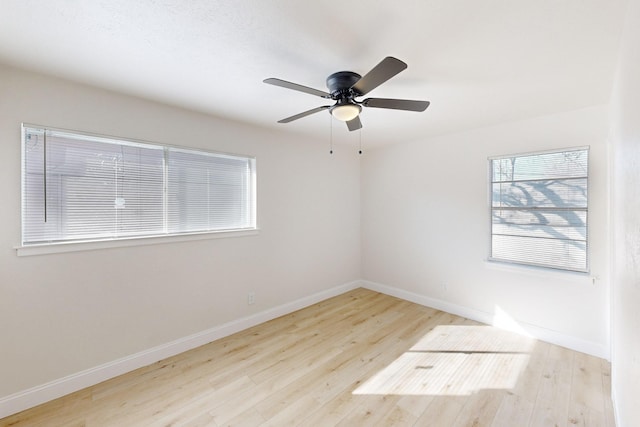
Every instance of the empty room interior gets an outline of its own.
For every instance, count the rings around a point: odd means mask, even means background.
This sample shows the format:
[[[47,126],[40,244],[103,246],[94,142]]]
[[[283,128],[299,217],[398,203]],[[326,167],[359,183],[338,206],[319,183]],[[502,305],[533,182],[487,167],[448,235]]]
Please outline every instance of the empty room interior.
[[[284,0],[248,1],[0,0],[0,373],[0,426],[640,426],[640,161],[640,0],[475,1],[471,0],[311,2]]]

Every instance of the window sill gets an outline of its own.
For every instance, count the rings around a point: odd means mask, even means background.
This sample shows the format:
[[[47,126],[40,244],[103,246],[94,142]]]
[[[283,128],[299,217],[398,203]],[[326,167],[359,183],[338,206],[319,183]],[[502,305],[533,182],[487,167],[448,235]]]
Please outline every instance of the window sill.
[[[149,245],[204,240],[250,236],[259,234],[259,229],[251,229],[249,230],[236,230],[196,233],[165,236],[135,237],[120,239],[100,240],[90,241],[59,243],[28,245],[15,247],[18,256],[29,256],[82,251]]]
[[[521,274],[547,279],[552,278],[556,278],[581,283],[594,283],[600,277],[589,272],[574,271],[523,264],[515,263],[492,259],[489,258],[485,260],[485,266],[489,269]]]

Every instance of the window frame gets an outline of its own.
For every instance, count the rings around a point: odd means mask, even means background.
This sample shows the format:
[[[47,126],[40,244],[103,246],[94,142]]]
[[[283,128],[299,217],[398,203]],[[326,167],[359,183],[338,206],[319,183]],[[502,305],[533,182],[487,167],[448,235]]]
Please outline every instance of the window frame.
[[[590,207],[591,178],[590,165],[591,161],[590,157],[590,146],[576,146],[557,149],[544,150],[492,156],[488,157],[487,167],[488,185],[488,198],[489,222],[488,261],[508,265],[531,268],[564,273],[585,274],[590,274],[589,228],[591,208]],[[532,156],[549,154],[575,152],[576,151],[587,151],[587,169],[585,178],[586,182],[586,208],[573,210],[582,210],[586,213],[585,228],[585,235],[584,239],[585,247],[584,251],[585,259],[584,269],[580,268],[572,268],[555,265],[499,258],[493,257],[494,247],[493,239],[494,235],[493,226],[493,214],[494,210],[493,201],[493,161],[497,160]],[[576,179],[577,177],[570,178],[559,178],[562,179]],[[551,177],[546,180],[558,179]]]
[[[15,247],[18,255],[35,255],[48,253],[78,251],[90,249],[144,245],[171,242],[254,235],[258,233],[257,218],[257,175],[256,158],[245,154],[229,153],[198,148],[151,142],[132,138],[128,138],[60,128],[27,123],[21,123],[21,168],[20,172],[21,186],[21,223],[20,244]],[[168,170],[167,153],[173,151],[195,153],[201,153],[206,156],[246,160],[249,168],[249,176],[247,182],[247,190],[239,196],[248,203],[248,227],[178,232],[157,232],[135,235],[112,236],[82,239],[70,239],[30,243],[25,241],[25,224],[26,178],[27,174],[26,165],[27,157],[26,134],[29,129],[48,131],[71,135],[77,138],[98,142],[111,143],[118,146],[136,146],[146,148],[160,149],[164,152],[162,193],[165,200],[167,196],[167,182]],[[166,220],[168,213],[168,205],[164,203],[162,209],[162,214]]]

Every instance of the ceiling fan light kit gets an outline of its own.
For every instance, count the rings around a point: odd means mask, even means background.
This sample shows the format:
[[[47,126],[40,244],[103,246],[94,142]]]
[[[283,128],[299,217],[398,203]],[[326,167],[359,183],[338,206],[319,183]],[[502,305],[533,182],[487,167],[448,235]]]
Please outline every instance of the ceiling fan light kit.
[[[362,109],[360,105],[346,101],[341,102],[339,101],[338,103],[329,109],[332,116],[341,121],[347,122],[353,120],[358,116]]]
[[[278,121],[278,123],[287,123],[318,112],[328,109],[331,115],[337,119],[346,122],[349,131],[353,131],[363,127],[359,118],[362,107],[390,109],[421,112],[426,110],[430,103],[429,101],[422,101],[401,99],[369,98],[359,102],[356,98],[366,94],[402,71],[407,68],[407,64],[393,57],[386,57],[363,77],[352,71],[342,71],[331,74],[325,81],[330,92],[323,91],[275,78],[264,79],[264,83],[295,90],[335,101],[335,105],[321,106]]]

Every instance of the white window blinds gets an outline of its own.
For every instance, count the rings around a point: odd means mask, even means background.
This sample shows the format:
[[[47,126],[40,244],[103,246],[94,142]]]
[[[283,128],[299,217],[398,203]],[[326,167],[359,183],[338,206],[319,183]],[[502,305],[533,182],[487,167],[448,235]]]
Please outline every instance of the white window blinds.
[[[491,180],[491,259],[560,269],[584,272],[588,270],[588,229],[587,225],[588,207],[588,148],[490,158]]]
[[[249,227],[252,223],[252,210],[251,195],[252,177],[251,164],[245,158],[210,154],[199,152],[173,149],[168,151],[168,228],[170,233],[181,233],[208,230],[240,229]]]
[[[23,245],[90,240],[114,239],[255,228],[255,162],[252,158],[212,153],[80,134],[73,132],[23,126]]]

